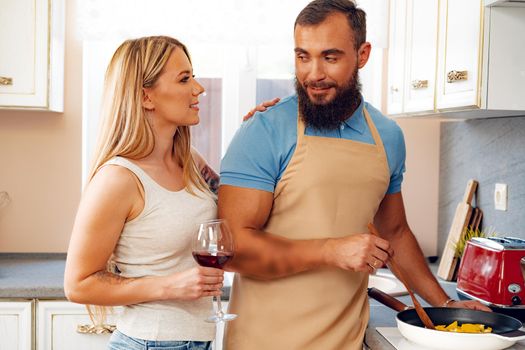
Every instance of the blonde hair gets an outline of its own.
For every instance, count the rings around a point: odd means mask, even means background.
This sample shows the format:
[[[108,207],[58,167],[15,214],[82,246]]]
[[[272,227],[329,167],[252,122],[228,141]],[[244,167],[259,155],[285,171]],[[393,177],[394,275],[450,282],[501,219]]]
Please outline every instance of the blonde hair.
[[[100,168],[109,160],[116,156],[120,156],[132,159],[140,159],[147,156],[153,151],[155,144],[153,130],[142,104],[143,88],[153,87],[162,73],[165,65],[173,50],[181,49],[192,63],[186,46],[174,38],[163,36],[151,36],[124,41],[116,50],[108,66],[105,77],[104,91],[101,112],[102,121],[97,144],[88,180],[92,179]],[[176,159],[183,170],[183,182],[186,190],[190,193],[195,195],[194,188],[206,193],[211,194],[206,184],[200,175],[191,152],[191,138],[189,126],[179,126],[174,136],[174,147]],[[111,312],[113,308],[93,305],[86,305],[87,309],[95,331],[106,332],[105,322],[107,314]]]
[[[146,115],[146,111],[142,105],[143,88],[153,87],[163,71],[165,65],[173,50],[181,49],[192,63],[189,53],[185,45],[173,38],[165,36],[150,36],[126,41],[119,46],[113,56],[106,71],[101,114],[102,123],[90,173],[88,178],[90,181],[103,164],[116,156],[120,156],[132,159],[140,159],[147,156],[153,151],[155,143],[152,127]],[[183,182],[187,191],[195,195],[194,188],[207,192],[208,188],[200,175],[191,153],[191,138],[189,126],[179,126],[174,137],[174,145],[176,160],[183,170]]]

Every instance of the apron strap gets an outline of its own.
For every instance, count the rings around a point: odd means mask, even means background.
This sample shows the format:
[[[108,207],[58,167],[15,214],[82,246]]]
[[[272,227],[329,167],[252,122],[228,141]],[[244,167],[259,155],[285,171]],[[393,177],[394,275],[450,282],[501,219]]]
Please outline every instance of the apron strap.
[[[383,143],[378,131],[369,114],[366,108],[366,107],[363,106],[363,110],[365,119],[367,123],[376,146],[377,146],[381,153],[386,154]]]
[[[380,152],[386,156],[386,154],[383,143],[378,131],[369,114],[365,106],[363,106],[363,113],[368,126],[375,144],[378,148]],[[297,144],[303,145],[305,130],[305,125],[301,114],[298,109],[297,132]]]

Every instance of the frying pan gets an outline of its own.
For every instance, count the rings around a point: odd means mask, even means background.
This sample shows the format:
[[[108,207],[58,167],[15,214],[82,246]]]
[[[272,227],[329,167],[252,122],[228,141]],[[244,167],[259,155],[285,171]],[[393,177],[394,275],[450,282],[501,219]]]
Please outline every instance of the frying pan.
[[[493,333],[461,333],[447,332],[424,328],[422,323],[414,309],[409,309],[405,304],[385,293],[375,288],[368,288],[368,296],[397,311],[396,322],[402,336],[416,344],[430,348],[444,350],[498,350],[512,346],[518,341],[525,339],[525,332],[519,330],[523,325],[518,319],[498,313],[467,309],[439,307],[424,307],[435,325],[447,325],[457,320],[459,324],[469,323],[483,324],[492,328]]]

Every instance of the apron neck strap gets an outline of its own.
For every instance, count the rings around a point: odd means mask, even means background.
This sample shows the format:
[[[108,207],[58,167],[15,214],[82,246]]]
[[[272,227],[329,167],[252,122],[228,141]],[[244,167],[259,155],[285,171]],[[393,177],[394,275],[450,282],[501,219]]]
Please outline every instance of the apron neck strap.
[[[384,151],[384,147],[380,136],[378,131],[369,114],[367,108],[363,105],[363,114],[370,131],[375,144],[377,147]],[[305,125],[301,113],[298,109],[297,133],[298,138],[298,142],[301,143],[304,137],[305,131]]]

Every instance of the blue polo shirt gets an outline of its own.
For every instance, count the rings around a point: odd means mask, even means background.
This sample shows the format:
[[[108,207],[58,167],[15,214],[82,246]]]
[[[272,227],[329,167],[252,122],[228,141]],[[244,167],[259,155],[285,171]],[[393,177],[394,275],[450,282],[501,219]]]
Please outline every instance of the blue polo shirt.
[[[297,139],[297,119],[298,103],[297,96],[293,95],[283,99],[276,105],[244,122],[236,133],[221,163],[220,180],[221,184],[273,192],[277,184],[281,178],[295,150]],[[403,134],[398,125],[372,106],[361,99],[361,103],[351,117],[344,121],[338,129],[327,131],[322,131],[308,127],[304,130],[306,135],[315,136],[341,138],[370,144],[374,144],[373,138],[364,117],[362,106],[366,107],[379,133],[385,148],[390,172],[390,183],[386,193],[390,194],[400,192],[404,173],[406,152]]]

